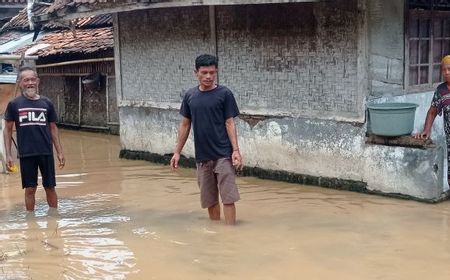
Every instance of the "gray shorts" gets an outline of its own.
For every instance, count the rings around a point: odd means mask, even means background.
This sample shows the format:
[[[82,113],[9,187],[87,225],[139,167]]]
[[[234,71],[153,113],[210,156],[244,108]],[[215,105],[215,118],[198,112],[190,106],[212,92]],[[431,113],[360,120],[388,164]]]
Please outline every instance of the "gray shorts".
[[[209,208],[219,203],[219,192],[223,204],[232,204],[238,201],[240,197],[235,180],[235,171],[230,158],[225,158],[214,161],[208,161],[197,163],[197,172],[198,184],[200,188],[200,196],[202,208]]]

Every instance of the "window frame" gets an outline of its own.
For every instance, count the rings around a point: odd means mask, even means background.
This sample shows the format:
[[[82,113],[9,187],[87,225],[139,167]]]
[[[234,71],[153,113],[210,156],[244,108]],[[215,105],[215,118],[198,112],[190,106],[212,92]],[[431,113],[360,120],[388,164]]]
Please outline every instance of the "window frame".
[[[440,65],[440,62],[433,62],[434,52],[434,42],[437,38],[434,34],[434,24],[436,20],[450,18],[450,5],[447,10],[441,10],[439,4],[436,4],[435,0],[430,0],[429,3],[422,4],[429,9],[423,9],[423,10],[411,8],[414,3],[410,0],[405,1],[405,56],[404,79],[404,88],[413,92],[428,90],[432,90],[443,81],[441,78],[439,82],[433,82],[433,70],[435,66]],[[410,58],[411,52],[411,46],[410,42],[416,39],[420,42],[420,40],[428,38],[428,63],[420,63],[420,50],[417,55],[417,63],[411,64]],[[429,19],[428,27],[429,33],[428,37],[417,37],[412,37],[410,33],[410,27],[412,19],[425,18]],[[427,77],[428,82],[424,84],[415,84],[411,85],[410,82],[411,67],[417,66],[418,68],[427,66],[428,70]],[[450,41],[450,33],[449,36],[439,37],[441,40]],[[417,77],[420,81],[420,70],[415,70],[419,73]],[[420,48],[420,44],[418,44],[418,48]]]

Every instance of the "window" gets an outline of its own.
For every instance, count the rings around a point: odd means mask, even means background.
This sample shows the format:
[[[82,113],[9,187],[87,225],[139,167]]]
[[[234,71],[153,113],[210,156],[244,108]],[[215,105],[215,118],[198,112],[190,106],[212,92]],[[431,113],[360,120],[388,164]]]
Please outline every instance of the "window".
[[[443,56],[450,54],[450,0],[408,0],[408,6],[407,41],[407,56],[408,65],[406,77],[407,85],[411,87],[418,86],[431,87],[442,80],[440,70],[440,63]]]

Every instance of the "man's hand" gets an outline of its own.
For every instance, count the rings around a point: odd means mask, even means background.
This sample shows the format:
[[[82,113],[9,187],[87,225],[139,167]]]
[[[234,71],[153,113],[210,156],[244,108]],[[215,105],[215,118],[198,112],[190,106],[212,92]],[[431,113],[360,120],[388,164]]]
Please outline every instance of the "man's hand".
[[[14,160],[12,156],[7,156],[6,159],[6,164],[7,170],[12,170],[12,169],[14,165]]]
[[[243,167],[244,167],[241,155],[240,154],[239,150],[234,150],[232,154],[232,163],[236,170],[238,171],[242,171]]]
[[[414,138],[417,139],[428,139],[430,138],[430,134],[432,134],[428,131],[423,131],[420,133],[418,133],[414,135]]]
[[[172,170],[174,170],[178,168],[178,163],[180,158],[180,154],[178,153],[174,153],[172,159],[171,157],[170,166]]]
[[[65,164],[65,159],[63,153],[58,153],[57,156],[59,163],[59,167],[60,169],[64,168]]]

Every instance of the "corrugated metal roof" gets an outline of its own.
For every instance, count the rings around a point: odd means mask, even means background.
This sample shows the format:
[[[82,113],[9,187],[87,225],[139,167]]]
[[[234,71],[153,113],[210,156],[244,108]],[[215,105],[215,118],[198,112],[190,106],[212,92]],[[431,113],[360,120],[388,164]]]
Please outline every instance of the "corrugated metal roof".
[[[40,39],[36,40],[34,43],[27,46],[16,51],[17,54],[21,54],[30,49],[37,46],[36,51],[28,51],[26,55],[37,55],[40,57],[45,57],[54,55],[75,54],[73,53],[82,54],[88,54],[106,50],[110,50],[114,48],[113,32],[112,27],[103,27],[105,28],[83,29],[79,29],[75,30],[75,33],[71,31],[55,31],[45,35]]]
[[[16,8],[25,7],[27,4],[27,0],[0,0],[0,7],[5,8]]]
[[[13,73],[9,74],[0,74],[0,83],[5,84],[15,84],[17,79],[17,74]]]
[[[27,0],[0,0],[0,4],[15,4],[19,3],[20,4],[27,4]]]
[[[0,37],[0,45],[2,45],[12,41],[17,40],[23,36],[24,34],[24,32],[19,31],[15,31],[14,30],[7,32],[3,33]]]
[[[22,48],[22,47],[32,43],[32,39],[34,34],[33,32],[24,33],[26,32],[17,32],[13,31],[10,33],[8,31],[8,33],[1,36],[2,40],[6,34],[8,38],[10,34],[13,39],[12,39],[0,45],[0,54],[8,54],[13,53],[18,49]]]

